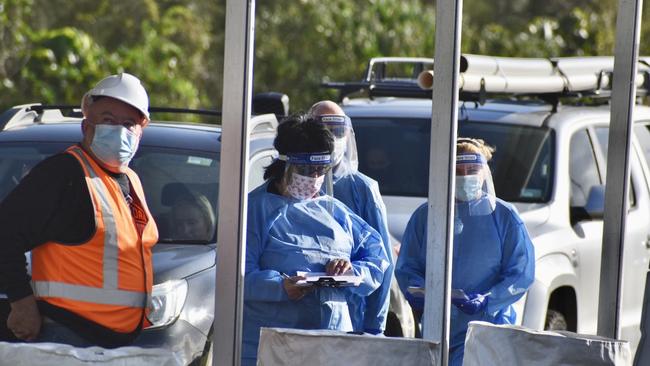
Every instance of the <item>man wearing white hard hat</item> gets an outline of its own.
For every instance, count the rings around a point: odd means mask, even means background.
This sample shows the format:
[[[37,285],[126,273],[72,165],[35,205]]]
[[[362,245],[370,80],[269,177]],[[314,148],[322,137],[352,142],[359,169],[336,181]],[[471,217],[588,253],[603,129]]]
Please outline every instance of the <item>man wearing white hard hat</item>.
[[[43,161],[30,172],[0,205],[0,288],[6,292],[11,308],[5,324],[17,340],[64,343],[79,347],[95,345],[111,348],[130,344],[149,323],[146,317],[153,281],[151,250],[158,237],[156,225],[147,207],[139,178],[128,166],[136,151],[144,129],[149,121],[147,92],[135,76],[125,73],[106,77],[83,96],[81,104],[84,118],[81,125],[83,137],[81,142]],[[31,251],[32,271],[31,282],[26,271],[24,252]]]

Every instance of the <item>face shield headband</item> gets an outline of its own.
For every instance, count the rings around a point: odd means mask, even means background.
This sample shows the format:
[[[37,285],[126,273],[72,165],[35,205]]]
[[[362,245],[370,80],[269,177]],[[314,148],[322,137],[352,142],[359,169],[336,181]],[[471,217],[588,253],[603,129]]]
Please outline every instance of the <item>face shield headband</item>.
[[[318,152],[316,153],[290,153],[283,155],[279,155],[278,159],[286,162],[287,164],[286,170],[293,168],[294,172],[300,175],[307,176],[311,176],[315,174],[319,176],[327,173],[331,167],[331,155],[327,152]]]
[[[337,140],[338,139],[343,138],[347,136],[348,131],[352,129],[351,121],[349,117],[344,115],[322,115],[314,118],[327,127]]]

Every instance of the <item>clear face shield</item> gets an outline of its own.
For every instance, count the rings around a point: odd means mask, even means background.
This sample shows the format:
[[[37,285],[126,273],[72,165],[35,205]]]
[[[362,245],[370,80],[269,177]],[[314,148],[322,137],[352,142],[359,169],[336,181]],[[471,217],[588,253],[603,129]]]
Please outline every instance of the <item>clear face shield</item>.
[[[456,157],[456,179],[455,190],[456,218],[466,216],[474,216],[489,215],[494,211],[496,203],[496,197],[490,169],[484,156],[476,153],[458,153]]]
[[[350,118],[344,115],[320,115],[315,118],[324,125],[334,135],[334,149],[332,153],[332,164],[334,171],[334,179],[348,174],[352,174],[358,172],[358,157],[356,145],[356,141]]]
[[[326,193],[330,195],[334,192],[329,190],[327,186],[332,186],[331,181],[331,156],[329,152],[320,152],[318,153],[292,153],[284,155],[280,155],[279,159],[286,162],[284,177],[287,193],[296,199],[301,200],[316,198],[325,184]],[[330,183],[327,183],[328,179]]]

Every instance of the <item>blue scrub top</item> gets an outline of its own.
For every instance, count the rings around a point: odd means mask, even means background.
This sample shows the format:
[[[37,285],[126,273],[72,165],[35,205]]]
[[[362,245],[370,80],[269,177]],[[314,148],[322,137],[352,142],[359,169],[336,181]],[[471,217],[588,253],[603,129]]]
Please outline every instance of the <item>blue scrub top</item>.
[[[342,202],[380,234],[388,257],[389,266],[386,270],[380,287],[367,297],[351,296],[349,301],[354,331],[363,331],[374,334],[384,333],[389,306],[389,299],[391,283],[393,277],[394,265],[393,252],[388,231],[386,209],[380,194],[377,182],[358,171],[354,171],[335,178],[334,187],[334,197]]]
[[[389,263],[380,235],[347,207],[336,199],[326,196],[302,201],[268,192],[268,181],[249,194],[245,280],[242,361],[242,365],[255,365],[261,326],[306,329],[332,329],[346,331],[353,329],[346,299],[351,294],[366,296],[379,287]],[[297,271],[324,272],[326,263],[335,258],[345,258],[351,262],[355,274],[364,277],[359,287],[333,288],[318,288],[299,300],[291,301],[283,287],[281,273],[295,275]]]
[[[456,211],[452,271],[452,289],[462,289],[467,293],[479,293],[484,294],[490,292],[487,309],[474,315],[465,314],[454,306],[451,307],[450,341],[450,365],[461,365],[465,337],[469,321],[477,320],[485,321],[497,324],[513,324],[517,318],[512,304],[522,297],[533,282],[535,265],[534,248],[524,224],[513,206],[497,198],[493,213],[478,215],[470,215],[469,203],[457,202]],[[409,221],[403,237],[401,249],[396,266],[395,274],[402,291],[415,308],[422,307],[423,300],[414,298],[407,291],[409,286],[423,287],[426,263],[426,232],[428,205],[425,203],[416,210]]]

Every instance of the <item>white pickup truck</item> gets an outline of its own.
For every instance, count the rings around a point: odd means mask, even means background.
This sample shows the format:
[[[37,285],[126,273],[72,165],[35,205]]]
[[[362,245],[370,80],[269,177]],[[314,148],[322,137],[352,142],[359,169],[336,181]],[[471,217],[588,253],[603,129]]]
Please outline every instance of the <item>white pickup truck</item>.
[[[461,102],[459,111],[458,136],[481,138],[497,148],[491,166],[497,195],[517,207],[531,235],[536,251],[536,273],[535,280],[526,297],[518,303],[519,322],[528,327],[539,329],[562,329],[591,334],[596,334],[599,289],[609,115],[608,99],[594,90],[591,105],[561,102],[565,95],[560,91],[551,99],[548,94],[539,93],[536,98],[519,99],[510,94],[508,98]],[[368,97],[342,99],[342,106],[352,120],[355,130],[361,171],[378,181],[388,212],[389,230],[398,246],[411,213],[425,201],[428,191],[429,146],[432,105],[430,92],[420,95],[408,85],[417,87],[415,79],[382,79],[382,73],[390,67],[391,59],[375,60],[375,70],[368,73]],[[625,241],[621,318],[621,337],[630,341],[633,351],[640,337],[639,325],[643,301],[645,281],[650,255],[650,169],[650,107],[636,106],[634,114],[635,121],[631,155],[631,181]],[[362,81],[345,90],[342,83],[336,86],[346,96],[346,91],[357,90]],[[414,59],[415,71],[422,71],[422,59]]]

